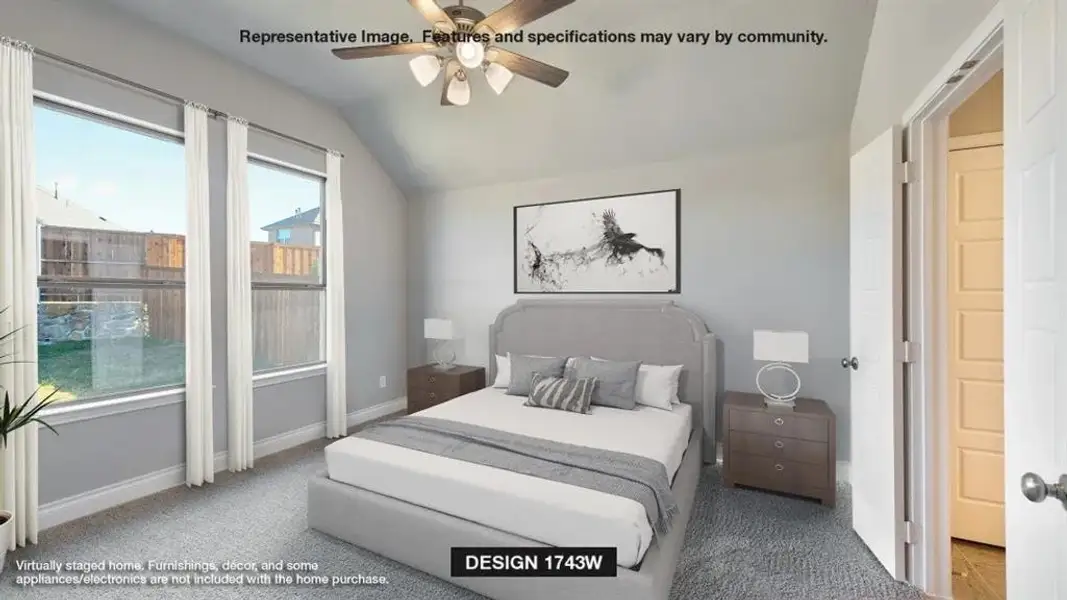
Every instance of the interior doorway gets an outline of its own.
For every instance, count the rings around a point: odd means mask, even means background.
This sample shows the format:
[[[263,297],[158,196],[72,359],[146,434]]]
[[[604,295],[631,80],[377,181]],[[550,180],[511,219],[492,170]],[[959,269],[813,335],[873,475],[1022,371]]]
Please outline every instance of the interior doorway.
[[[1003,71],[998,72],[949,115],[943,220],[945,278],[942,320],[947,330],[943,346],[946,385],[943,399],[949,416],[942,430],[947,437],[950,489],[947,499],[952,566],[952,595],[957,600],[1006,600],[1005,563],[1004,382],[1003,346],[1004,277],[1003,260],[1004,220]]]

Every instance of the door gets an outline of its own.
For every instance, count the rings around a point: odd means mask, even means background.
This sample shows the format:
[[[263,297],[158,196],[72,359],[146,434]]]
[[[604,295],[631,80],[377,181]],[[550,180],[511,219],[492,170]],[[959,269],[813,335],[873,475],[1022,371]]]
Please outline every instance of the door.
[[[953,150],[948,156],[947,240],[948,384],[951,491],[951,537],[1004,547],[1004,491],[1003,314],[1003,147],[995,146]]]
[[[1009,600],[1067,600],[1067,510],[1052,494],[1039,502],[1030,502],[1020,491],[1022,475],[1031,471],[1052,485],[1067,471],[1067,163],[1067,0],[1005,0],[1004,54],[1005,64],[1005,314],[1005,423],[1007,586]],[[1030,496],[1039,501],[1046,489],[1031,478]]]
[[[850,371],[850,389],[852,518],[855,531],[892,576],[902,581],[905,577],[902,362],[897,352],[902,346],[902,206],[903,192],[901,131],[895,127],[881,135],[850,158],[850,357],[841,363]]]

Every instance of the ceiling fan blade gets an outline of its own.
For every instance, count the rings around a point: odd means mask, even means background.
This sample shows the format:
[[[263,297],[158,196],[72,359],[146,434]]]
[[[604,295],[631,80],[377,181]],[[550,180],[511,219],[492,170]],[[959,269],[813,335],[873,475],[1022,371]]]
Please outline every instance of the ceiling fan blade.
[[[447,93],[451,82],[461,68],[454,60],[448,62],[445,67],[445,76],[443,80],[440,102],[442,106],[455,106],[452,102],[448,100]]]
[[[436,50],[437,46],[432,43],[408,43],[404,44],[390,44],[342,48],[332,49],[333,54],[339,58],[347,60],[407,54],[419,54]]]
[[[571,4],[576,0],[513,0],[513,1],[492,13],[475,26],[475,32],[486,26],[497,34],[509,33]]]
[[[435,0],[409,0],[410,4],[417,10],[432,24],[441,23],[445,23],[455,30],[455,24],[451,17],[443,10]]]
[[[499,48],[491,48],[487,55],[487,60],[501,65],[514,73],[552,87],[558,87],[568,78],[569,72],[528,57]]]

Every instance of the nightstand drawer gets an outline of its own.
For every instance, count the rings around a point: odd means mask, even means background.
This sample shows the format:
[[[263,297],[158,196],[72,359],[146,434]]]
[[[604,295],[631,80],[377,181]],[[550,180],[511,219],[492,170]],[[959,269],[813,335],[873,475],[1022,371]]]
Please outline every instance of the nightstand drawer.
[[[817,465],[824,469],[829,460],[829,448],[826,442],[815,442],[787,437],[734,431],[731,435],[731,451],[741,454],[761,456]]]
[[[730,467],[735,483],[802,495],[810,494],[830,487],[829,472],[825,465],[816,465],[768,457],[737,453],[730,453]]]
[[[829,436],[828,421],[824,419],[816,419],[799,416],[786,412],[774,412],[754,411],[733,409],[728,417],[731,430],[820,442],[829,442]]]
[[[442,403],[455,397],[432,391],[420,390],[415,391],[409,391],[407,400],[409,413],[420,411]]]
[[[423,371],[409,374],[408,381],[409,389],[440,393],[446,392],[449,388],[453,388],[457,384],[458,380],[454,378],[447,377],[431,371]]]

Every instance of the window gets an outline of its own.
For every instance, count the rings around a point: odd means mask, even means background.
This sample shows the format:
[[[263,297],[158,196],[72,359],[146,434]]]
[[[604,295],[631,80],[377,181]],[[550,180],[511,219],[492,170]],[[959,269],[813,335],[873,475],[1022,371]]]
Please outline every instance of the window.
[[[39,381],[46,391],[57,390],[56,399],[77,400],[182,385],[185,373],[184,321],[184,251],[186,212],[184,147],[180,141],[41,102],[34,108],[39,250],[38,358]]]
[[[323,179],[252,160],[248,169],[249,209],[251,232],[251,254],[253,361],[255,371],[263,371],[321,362],[324,358],[325,287],[321,238],[323,196],[325,187]]]

